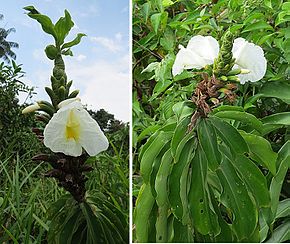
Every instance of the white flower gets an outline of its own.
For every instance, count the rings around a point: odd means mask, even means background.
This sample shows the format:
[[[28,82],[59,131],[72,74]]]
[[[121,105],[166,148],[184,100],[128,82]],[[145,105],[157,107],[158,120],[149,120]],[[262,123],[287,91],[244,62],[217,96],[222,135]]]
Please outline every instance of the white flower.
[[[266,72],[267,64],[267,62],[264,56],[264,53],[262,48],[257,45],[250,43],[243,38],[238,38],[234,40],[232,52],[233,52],[233,56],[235,59],[235,64],[233,68],[234,69],[239,68],[248,70],[249,72],[245,74],[246,73],[238,75],[241,84],[246,84],[244,83],[248,81],[255,82],[261,79],[262,79]]]
[[[179,46],[180,50],[177,54],[172,69],[173,76],[180,74],[185,69],[199,69],[203,68],[207,65],[213,64],[214,60],[218,55],[219,50],[219,46],[218,41],[214,38],[210,36],[202,36],[199,35],[192,37],[185,49],[182,45]]]
[[[219,46],[218,41],[214,38],[210,36],[202,36],[198,35],[191,38],[186,48],[179,46],[180,50],[177,54],[172,69],[173,76],[180,74],[185,69],[199,69],[203,68],[207,65],[210,65],[214,63],[214,59],[218,57],[219,50]],[[262,79],[266,72],[267,62],[264,56],[264,53],[262,48],[252,43],[250,43],[243,38],[238,38],[234,40],[232,51],[233,55],[235,59],[235,64],[233,68],[234,69],[240,68],[243,71],[238,75],[241,85],[248,81],[254,82]]]
[[[72,99],[68,99],[62,102],[58,105],[59,109],[53,116],[45,128],[44,133],[44,145],[49,148],[54,152],[60,152],[72,156],[80,156],[82,153],[82,147],[90,156],[94,156],[107,149],[109,144],[107,139],[97,123],[82,106],[79,98]]]
[[[22,114],[31,113],[29,112],[34,112],[39,109],[40,109],[40,107],[38,103],[36,103],[28,106],[22,110]]]

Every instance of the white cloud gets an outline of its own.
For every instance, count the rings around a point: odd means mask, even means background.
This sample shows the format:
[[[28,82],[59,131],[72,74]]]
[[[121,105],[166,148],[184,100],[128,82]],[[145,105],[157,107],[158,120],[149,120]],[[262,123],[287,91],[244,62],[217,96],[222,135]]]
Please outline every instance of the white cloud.
[[[112,52],[118,52],[123,50],[122,41],[122,37],[123,37],[121,33],[116,33],[114,37],[115,38],[100,37],[102,36],[96,37],[91,37],[90,40],[95,43],[99,44],[107,49]]]
[[[80,62],[81,61],[85,60],[87,57],[85,55],[81,54],[77,56],[76,55],[75,59]]]
[[[69,78],[74,80],[74,86],[80,89],[80,94],[83,104],[87,104],[91,108],[98,110],[102,108],[115,115],[116,118],[126,122],[130,120],[129,113],[129,107],[130,100],[129,96],[130,92],[129,67],[128,63],[130,58],[127,56],[113,62],[103,61],[96,61],[91,64],[84,64],[70,60],[67,62],[67,71]]]

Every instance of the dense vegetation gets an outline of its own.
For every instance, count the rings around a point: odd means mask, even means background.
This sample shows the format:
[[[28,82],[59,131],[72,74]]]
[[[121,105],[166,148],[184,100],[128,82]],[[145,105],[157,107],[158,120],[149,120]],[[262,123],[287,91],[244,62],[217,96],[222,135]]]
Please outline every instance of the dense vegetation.
[[[290,241],[289,220],[289,157],[290,153],[289,140],[290,110],[289,106],[290,92],[289,46],[290,36],[290,2],[280,0],[230,1],[221,0],[215,1],[206,0],[190,1],[133,0],[133,166],[134,197],[136,201],[134,213],[134,239],[140,242],[281,242]],[[262,47],[267,61],[267,73],[259,82],[240,84],[226,72],[224,78],[211,66],[206,69],[196,70],[187,70],[173,77],[172,68],[180,45],[185,47],[192,37],[198,35],[215,37],[223,45],[222,38],[229,32],[236,37],[241,37]],[[196,88],[201,89],[201,84],[205,84],[214,75],[216,80],[225,86],[218,91],[218,102],[214,105],[212,98],[205,101],[211,107],[210,112],[204,116],[192,118],[193,113],[201,111],[195,100]],[[224,99],[232,94],[234,99]]]

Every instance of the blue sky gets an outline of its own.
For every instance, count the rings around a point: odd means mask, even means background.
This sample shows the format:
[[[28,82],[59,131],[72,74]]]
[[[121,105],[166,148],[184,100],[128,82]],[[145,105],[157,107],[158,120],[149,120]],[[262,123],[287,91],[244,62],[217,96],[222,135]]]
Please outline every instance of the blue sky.
[[[30,102],[44,99],[49,100],[43,88],[50,85],[50,76],[52,72],[53,62],[45,57],[44,48],[48,45],[53,43],[52,37],[43,32],[38,22],[28,17],[23,9],[26,6],[33,5],[38,11],[49,16],[54,23],[63,15],[66,8],[69,11],[75,24],[75,26],[66,40],[69,41],[73,39],[78,32],[84,33],[88,36],[83,38],[80,44],[72,48],[74,56],[65,58],[66,70],[69,79],[74,81],[73,88],[80,90],[80,97],[83,103],[88,105],[89,108],[96,110],[102,108],[115,115],[116,118],[125,121],[129,121],[130,86],[129,29],[129,0],[52,0],[11,0],[2,2],[0,13],[4,15],[4,20],[0,21],[0,26],[6,28],[14,27],[17,33],[12,33],[8,36],[7,40],[19,43],[19,49],[13,49],[17,56],[16,62],[23,65],[23,69],[26,73],[24,80],[29,86],[34,86],[37,93]],[[24,96],[20,98],[23,100]]]

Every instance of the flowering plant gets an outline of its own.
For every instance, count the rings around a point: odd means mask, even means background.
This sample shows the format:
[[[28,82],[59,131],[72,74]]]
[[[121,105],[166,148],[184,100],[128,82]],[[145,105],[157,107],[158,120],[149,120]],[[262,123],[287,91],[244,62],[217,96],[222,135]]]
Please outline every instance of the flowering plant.
[[[45,52],[48,58],[54,61],[53,73],[51,77],[51,87],[44,87],[51,100],[50,102],[40,101],[23,109],[22,113],[37,112],[36,118],[44,123],[44,128],[34,128],[33,130],[46,147],[45,152],[32,157],[36,161],[45,161],[51,165],[52,169],[46,172],[45,176],[54,178],[58,181],[58,185],[71,193],[62,197],[50,207],[48,212],[50,223],[48,237],[48,241],[52,243],[110,243],[115,242],[124,243],[128,240],[127,222],[122,212],[97,190],[87,192],[85,183],[87,179],[86,173],[94,169],[86,163],[89,156],[95,156],[108,148],[109,142],[97,123],[84,108],[77,96],[79,92],[78,90],[70,92],[72,81],[68,81],[62,55],[72,55],[71,48],[79,43],[84,34],[79,33],[75,39],[65,43],[65,39],[74,24],[68,11],[65,9],[65,16],[60,18],[54,25],[48,16],[42,14],[31,5],[25,8],[28,12],[28,16],[38,21],[45,32],[53,36],[55,43],[46,47]]]
[[[289,163],[289,141],[278,136],[279,132],[290,121],[283,120],[290,114],[284,110],[289,102],[290,93],[286,92],[288,85],[281,80],[290,79],[285,71],[288,62],[282,58],[286,43],[282,33],[278,42],[274,33],[276,29],[285,30],[281,16],[272,18],[273,10],[280,7],[271,0],[272,6],[256,5],[258,1],[199,1],[191,2],[181,1],[146,2],[134,1],[133,54],[134,95],[133,100],[134,192],[137,199],[134,211],[134,233],[136,242],[258,242],[278,240],[284,242],[289,234],[286,228],[288,222],[278,209],[278,205],[285,210],[284,204],[289,200],[289,192],[285,188]],[[277,135],[281,140],[274,139],[273,135]],[[281,50],[276,49],[279,42]]]

